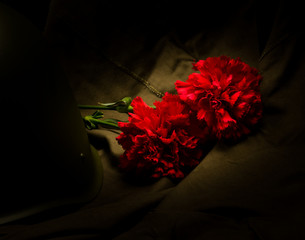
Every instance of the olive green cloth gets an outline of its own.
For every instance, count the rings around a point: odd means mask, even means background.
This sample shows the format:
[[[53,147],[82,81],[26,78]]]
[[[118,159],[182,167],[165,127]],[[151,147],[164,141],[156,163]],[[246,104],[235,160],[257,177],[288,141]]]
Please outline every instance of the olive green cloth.
[[[88,131],[91,142],[98,149],[104,168],[104,184],[99,196],[91,202],[76,209],[44,215],[5,225],[0,227],[0,239],[50,239],[54,240],[103,239],[217,239],[264,239],[268,240],[289,239],[305,239],[305,159],[304,155],[305,117],[305,70],[303,16],[301,2],[285,1],[269,1],[270,7],[263,1],[230,1],[213,3],[201,1],[144,1],[140,2],[126,1],[71,0],[63,1],[52,1],[45,33],[46,38],[68,77],[78,104],[92,104],[116,101],[126,96],[141,96],[149,105],[159,99],[158,93],[175,92],[174,85],[176,80],[185,80],[192,71],[192,61],[222,55],[237,57],[259,70],[263,77],[261,86],[264,108],[263,117],[258,130],[245,139],[235,144],[216,143],[200,163],[185,179],[179,182],[164,178],[151,182],[144,182],[121,173],[117,167],[118,157],[124,152],[115,139],[119,132],[102,129]],[[124,114],[105,112],[106,117],[127,118]],[[91,110],[81,110],[82,115],[91,114]]]

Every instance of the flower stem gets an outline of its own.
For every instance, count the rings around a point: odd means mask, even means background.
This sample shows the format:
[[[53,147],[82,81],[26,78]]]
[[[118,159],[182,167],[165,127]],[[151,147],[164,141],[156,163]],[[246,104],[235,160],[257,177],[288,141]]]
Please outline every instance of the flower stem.
[[[111,122],[108,122],[103,120],[99,120],[97,119],[93,121],[97,124],[99,124],[103,127],[120,130],[120,127],[118,126],[119,125]]]
[[[94,109],[111,110],[115,110],[121,113],[126,113],[131,112],[132,114],[133,110],[133,107],[129,105],[130,106],[113,106],[97,105],[78,105],[78,108],[81,109]]]
[[[104,106],[100,105],[83,105],[79,104],[78,107],[78,108],[83,109],[96,109],[111,110],[116,110],[115,107]]]
[[[83,118],[85,122],[86,126],[89,130],[97,128],[97,125],[101,125],[101,126],[106,128],[117,129],[119,130],[121,128],[118,125],[118,121],[114,120],[108,119],[103,120],[92,117],[94,116],[88,115],[90,116],[86,116]]]

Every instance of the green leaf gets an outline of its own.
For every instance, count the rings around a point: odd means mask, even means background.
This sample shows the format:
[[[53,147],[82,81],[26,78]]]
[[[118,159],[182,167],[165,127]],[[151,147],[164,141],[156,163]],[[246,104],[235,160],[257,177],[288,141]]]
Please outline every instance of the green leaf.
[[[100,111],[99,110],[95,111],[92,115],[85,116],[83,119],[84,123],[85,123],[85,127],[90,130],[95,129],[99,128],[98,127],[98,120],[104,117],[104,114]]]
[[[93,123],[91,120],[92,117],[90,116],[85,116],[83,119],[84,123],[86,128],[90,130],[98,128],[97,124]]]
[[[99,119],[104,117],[104,116],[103,112],[102,112],[98,110],[96,111],[92,114],[92,117],[95,119]]]

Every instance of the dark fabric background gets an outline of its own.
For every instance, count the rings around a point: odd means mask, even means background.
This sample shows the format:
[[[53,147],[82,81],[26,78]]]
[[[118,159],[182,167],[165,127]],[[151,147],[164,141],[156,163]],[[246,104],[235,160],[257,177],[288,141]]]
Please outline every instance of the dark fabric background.
[[[228,1],[224,2],[196,1],[142,1],[52,0],[44,34],[54,54],[65,71],[78,104],[92,104],[115,101],[126,96],[141,96],[149,105],[159,99],[155,92],[174,92],[174,81],[185,80],[192,71],[192,64],[194,60],[223,55],[238,57],[261,72],[264,78],[261,87],[264,106],[264,114],[258,131],[234,145],[216,144],[193,171],[179,183],[166,178],[153,182],[144,182],[123,175],[116,166],[117,159],[123,151],[116,141],[117,132],[101,129],[88,132],[92,144],[98,149],[104,168],[104,183],[101,192],[93,201],[74,210],[39,216],[0,226],[0,239],[50,239],[54,240],[83,239],[226,239],[275,239],[305,239],[305,174],[304,139],[305,99],[304,18],[301,2],[287,1],[264,1]],[[115,113],[107,113],[108,117],[123,117]],[[82,111],[83,116],[93,111]]]

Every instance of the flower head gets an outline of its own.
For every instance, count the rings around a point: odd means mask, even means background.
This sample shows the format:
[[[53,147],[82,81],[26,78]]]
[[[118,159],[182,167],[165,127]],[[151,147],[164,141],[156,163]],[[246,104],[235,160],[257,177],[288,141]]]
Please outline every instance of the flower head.
[[[193,64],[193,69],[199,71],[199,73],[192,73],[188,78],[186,82],[176,81],[176,89],[181,99],[188,104],[193,111],[197,112],[197,118],[206,123],[212,134],[219,139],[228,138],[237,138],[250,132],[250,128],[261,118],[262,112],[261,96],[259,90],[259,85],[262,78],[256,69],[252,68],[247,64],[243,62],[238,58],[234,59],[224,56],[219,57],[211,57]]]
[[[132,101],[133,113],[130,113],[129,122],[119,122],[122,132],[117,138],[119,144],[121,144],[125,151],[120,160],[120,167],[127,171],[133,171],[139,175],[148,175],[154,178],[164,176],[168,176],[174,178],[183,178],[187,169],[195,167],[199,162],[199,160],[202,155],[202,150],[199,145],[204,142],[206,136],[205,129],[205,125],[200,124],[195,116],[187,105],[177,95],[173,95],[166,93],[162,100],[154,103],[155,108],[150,107],[144,103],[140,97],[137,97]]]

